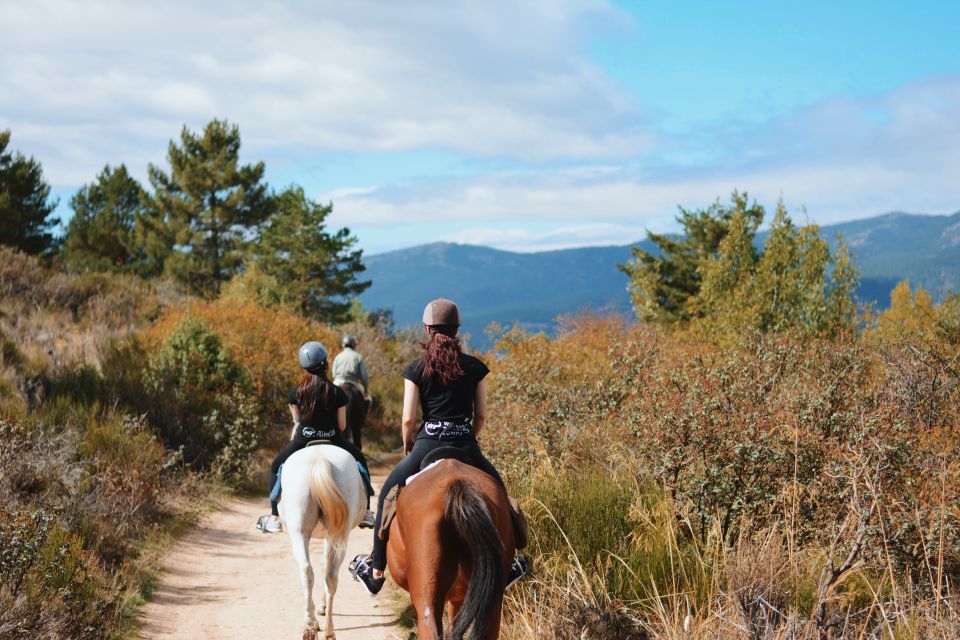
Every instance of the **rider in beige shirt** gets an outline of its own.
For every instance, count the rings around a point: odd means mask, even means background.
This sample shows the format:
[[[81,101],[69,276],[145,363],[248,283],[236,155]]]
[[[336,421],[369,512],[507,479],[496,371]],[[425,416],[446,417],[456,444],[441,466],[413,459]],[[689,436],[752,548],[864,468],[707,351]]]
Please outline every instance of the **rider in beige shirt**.
[[[363,357],[355,349],[357,342],[356,336],[344,335],[342,342],[344,348],[335,358],[333,364],[333,384],[342,387],[346,383],[355,385],[361,389],[364,397],[369,401],[369,379]]]

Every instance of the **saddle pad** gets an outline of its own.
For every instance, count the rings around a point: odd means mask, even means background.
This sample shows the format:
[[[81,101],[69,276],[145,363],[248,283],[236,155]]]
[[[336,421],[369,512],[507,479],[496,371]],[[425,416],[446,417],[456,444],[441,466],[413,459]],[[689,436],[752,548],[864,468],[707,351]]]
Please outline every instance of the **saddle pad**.
[[[434,466],[438,464],[444,460],[438,460],[423,468],[416,473],[408,477],[404,483],[405,485],[409,484],[416,478]]]
[[[396,504],[399,493],[401,489],[401,485],[396,485],[389,490],[384,499],[380,530],[376,533],[381,540],[387,540],[390,526],[396,514]]]

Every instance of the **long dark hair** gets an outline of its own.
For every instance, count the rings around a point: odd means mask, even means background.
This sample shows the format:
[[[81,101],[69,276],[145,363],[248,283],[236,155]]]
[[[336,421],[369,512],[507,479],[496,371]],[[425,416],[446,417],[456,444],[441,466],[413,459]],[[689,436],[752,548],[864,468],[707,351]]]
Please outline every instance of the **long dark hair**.
[[[300,413],[301,420],[310,420],[318,409],[322,411],[330,408],[335,404],[336,391],[333,384],[327,377],[327,363],[323,362],[320,366],[306,372],[296,390],[297,403]]]
[[[428,327],[429,341],[424,345],[425,349],[424,362],[425,366],[424,373],[425,377],[435,373],[441,383],[447,387],[461,377],[464,373],[461,362],[462,351],[459,340],[456,336],[458,325],[434,325]]]

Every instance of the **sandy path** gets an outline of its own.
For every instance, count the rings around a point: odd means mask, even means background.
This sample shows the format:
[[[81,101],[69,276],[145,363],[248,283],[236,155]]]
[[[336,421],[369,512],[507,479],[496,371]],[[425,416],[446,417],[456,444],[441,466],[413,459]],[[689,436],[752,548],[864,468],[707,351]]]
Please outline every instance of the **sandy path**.
[[[170,551],[152,601],[144,608],[141,637],[150,640],[192,640],[196,638],[242,640],[300,638],[302,627],[302,593],[287,534],[264,534],[255,528],[256,518],[269,511],[266,499],[232,499],[219,510],[206,516],[197,528],[179,541]],[[386,592],[373,599],[347,572],[348,560],[358,553],[370,551],[371,533],[366,529],[354,529],[351,534],[334,604],[334,623],[338,640],[387,640],[407,637],[396,625],[396,615],[392,600]],[[317,563],[322,559],[322,541],[314,540],[311,546],[311,560],[318,573]],[[314,586],[315,601],[322,597],[322,582]],[[374,477],[374,487],[379,487],[384,477]]]

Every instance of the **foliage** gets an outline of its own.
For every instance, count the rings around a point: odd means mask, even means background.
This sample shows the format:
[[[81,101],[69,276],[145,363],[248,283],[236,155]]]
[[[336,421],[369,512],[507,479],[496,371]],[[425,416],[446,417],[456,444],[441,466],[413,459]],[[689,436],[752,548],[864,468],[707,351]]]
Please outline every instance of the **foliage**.
[[[186,317],[197,319],[217,335],[250,382],[250,391],[256,401],[261,419],[268,427],[271,444],[288,437],[290,420],[286,404],[287,392],[303,375],[296,356],[299,346],[308,340],[319,340],[331,350],[331,362],[340,349],[340,338],[347,333],[358,336],[360,352],[364,355],[371,381],[371,392],[374,397],[367,438],[398,438],[402,391],[398,372],[422,351],[414,336],[403,334],[390,338],[377,323],[379,316],[371,316],[357,307],[349,322],[335,327],[304,317],[285,307],[263,306],[250,292],[231,286],[224,292],[229,294],[215,301],[200,301],[171,309],[140,337],[143,350],[154,351]]]
[[[835,638],[880,635],[883,607],[896,609],[932,634],[957,629],[960,621],[937,603],[960,579],[960,465],[960,386],[955,367],[960,349],[959,315],[951,298],[938,306],[903,286],[892,307],[866,335],[812,336],[802,331],[748,332],[724,347],[703,338],[702,327],[663,332],[606,318],[574,318],[555,340],[511,330],[500,334],[491,379],[490,421],[482,438],[484,447],[532,515],[535,546],[545,573],[512,603],[507,637],[638,637],[616,629],[642,629],[652,637],[721,637],[820,637],[830,629]],[[732,619],[748,631],[740,635],[723,622]]]
[[[673,322],[690,319],[696,315],[690,304],[699,294],[702,277],[701,269],[705,260],[718,252],[721,243],[735,224],[740,230],[740,235],[752,240],[765,214],[763,208],[754,202],[750,203],[747,195],[734,191],[729,207],[721,205],[719,200],[706,209],[690,210],[681,208],[677,220],[684,230],[680,238],[648,232],[649,237],[662,253],[658,256],[636,248],[632,250],[633,258],[620,267],[630,278],[629,288],[638,319],[651,322]],[[751,243],[747,249],[747,254],[754,251]],[[748,254],[748,259],[756,257]]]
[[[179,144],[171,141],[168,148],[169,174],[153,164],[149,168],[149,178],[155,192],[149,203],[149,213],[141,219],[138,233],[144,238],[144,249],[154,269],[169,274],[198,295],[215,296],[223,284],[240,270],[247,247],[249,236],[269,213],[270,199],[263,181],[264,164],[239,165],[240,134],[237,126],[218,120],[212,120],[200,136],[183,127]]]
[[[634,248],[634,258],[621,268],[629,275],[635,311],[640,320],[664,323],[695,320],[702,330],[719,336],[738,336],[751,331],[769,332],[794,330],[809,333],[844,331],[854,327],[856,310],[853,300],[858,281],[858,274],[846,245],[841,241],[833,254],[816,225],[795,226],[782,202],[778,204],[768,235],[760,252],[756,246],[757,230],[764,217],[764,209],[755,203],[748,205],[747,197],[734,192],[730,207],[716,203],[706,210],[682,211],[677,220],[684,226],[684,235],[678,240],[664,236],[650,235],[663,252],[659,257]]]
[[[347,318],[351,303],[348,297],[358,295],[370,286],[370,281],[358,281],[357,277],[365,268],[361,261],[362,251],[354,248],[357,240],[346,227],[331,233],[327,232],[325,222],[332,209],[332,204],[322,205],[308,199],[302,188],[293,186],[273,197],[275,212],[261,230],[254,249],[254,263],[262,272],[276,281],[278,297],[305,316],[317,318],[329,322],[338,322]]]
[[[12,246],[30,254],[40,254],[50,251],[56,243],[51,230],[60,222],[51,216],[58,202],[50,199],[50,186],[45,181],[40,163],[17,152],[7,151],[11,135],[10,130],[0,131],[0,244]]]
[[[163,517],[165,501],[187,483],[181,474],[176,478],[166,474],[164,450],[139,419],[72,396],[78,377],[71,375],[54,381],[52,394],[35,412],[28,414],[15,402],[0,403],[0,438],[5,446],[0,464],[0,554],[0,637],[86,638],[114,637],[127,611],[124,594],[138,585],[128,583],[137,557],[139,540]]]
[[[818,226],[810,224],[799,228],[794,225],[781,201],[778,206],[762,251],[758,256],[753,244],[752,222],[735,215],[728,234],[720,243],[716,254],[707,258],[701,267],[702,277],[701,290],[692,303],[699,315],[709,319],[709,330],[737,334],[752,330],[764,332],[798,330],[808,333],[834,333],[853,327],[856,309],[853,303],[858,277],[845,244],[840,242],[835,255],[831,255],[827,241],[820,236]]]
[[[144,215],[144,206],[147,196],[139,183],[129,175],[125,166],[121,164],[116,169],[106,165],[93,183],[82,187],[69,201],[75,213],[68,224],[64,241],[63,254],[67,263],[79,270],[105,271],[137,268],[142,260],[141,247],[135,235],[136,220]]]
[[[6,514],[0,511],[0,535],[4,541],[0,558],[0,636],[13,638],[36,637],[63,639],[98,639],[105,637],[115,603],[114,598],[100,584],[103,578],[89,552],[84,551],[79,537],[65,532],[52,516],[42,511]]]
[[[180,450],[186,460],[201,469],[216,465],[226,476],[242,475],[248,468],[264,433],[253,399],[248,394],[250,382],[244,371],[223,345],[219,337],[200,321],[187,317],[178,323],[147,362],[143,382],[150,401],[149,415],[166,447]]]

